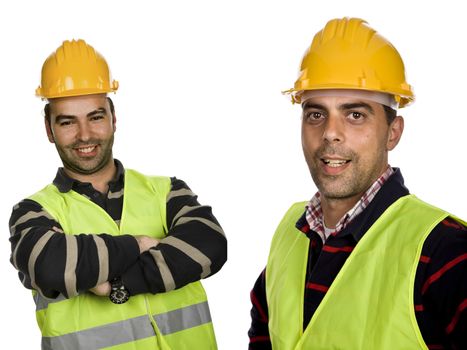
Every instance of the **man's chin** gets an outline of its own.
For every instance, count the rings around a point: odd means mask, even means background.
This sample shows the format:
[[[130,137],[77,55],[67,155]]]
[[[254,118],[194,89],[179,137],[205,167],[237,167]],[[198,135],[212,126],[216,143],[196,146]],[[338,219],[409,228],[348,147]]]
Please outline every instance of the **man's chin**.
[[[353,197],[355,195],[355,191],[350,188],[346,187],[347,182],[336,182],[326,185],[322,185],[318,187],[320,194],[324,197],[328,199],[334,199],[336,200],[341,199],[345,199]]]
[[[68,169],[68,170],[78,174],[85,175],[91,175],[97,172],[103,168],[104,168],[105,164],[101,163],[95,164],[89,164],[89,162],[88,162],[84,164],[81,162],[80,163],[74,162],[73,163],[69,162],[62,162],[64,163],[64,167]]]
[[[319,190],[321,196],[329,200],[344,200],[349,199],[362,194],[362,192],[357,190],[354,188],[347,188],[343,186],[338,187],[336,186],[331,187],[324,187],[320,189]]]

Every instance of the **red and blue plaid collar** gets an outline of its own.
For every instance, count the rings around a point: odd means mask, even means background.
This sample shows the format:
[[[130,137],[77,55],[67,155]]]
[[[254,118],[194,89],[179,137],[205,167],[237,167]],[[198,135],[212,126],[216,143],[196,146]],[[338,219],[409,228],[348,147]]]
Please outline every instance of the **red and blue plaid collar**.
[[[395,171],[389,165],[387,170],[374,182],[362,196],[360,200],[355,205],[355,206],[346,213],[337,224],[335,228],[332,230],[331,234],[335,235],[342,230],[356,217],[368,206],[382,186]],[[317,192],[307,205],[305,216],[310,229],[316,232],[321,238],[324,243],[328,235],[325,234],[325,232],[321,202],[321,196],[319,192]]]

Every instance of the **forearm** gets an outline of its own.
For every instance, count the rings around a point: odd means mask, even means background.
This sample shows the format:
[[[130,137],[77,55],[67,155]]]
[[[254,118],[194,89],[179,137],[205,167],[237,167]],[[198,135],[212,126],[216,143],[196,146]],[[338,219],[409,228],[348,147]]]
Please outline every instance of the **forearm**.
[[[197,198],[183,181],[172,179],[172,188],[167,198],[167,224],[169,229],[167,237],[163,238],[156,247],[141,255],[139,261],[126,272],[122,277],[125,285],[132,294],[165,292],[182,287],[187,284],[212,275],[221,269],[227,258],[227,242],[223,231],[213,214],[209,206],[200,205]]]
[[[67,235],[62,232],[60,225],[36,202],[27,199],[15,206],[10,220],[11,244],[12,249],[11,262],[18,269],[26,287],[36,289],[46,296],[55,297],[60,293],[66,296],[71,297],[122,274],[131,265],[138,259],[140,251],[136,240],[131,236],[126,235],[116,237],[106,234],[91,234]]]

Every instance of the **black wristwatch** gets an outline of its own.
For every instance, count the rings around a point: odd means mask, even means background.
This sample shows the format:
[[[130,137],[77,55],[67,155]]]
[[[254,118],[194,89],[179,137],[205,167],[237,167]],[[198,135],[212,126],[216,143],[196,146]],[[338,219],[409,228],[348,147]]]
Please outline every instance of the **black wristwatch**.
[[[122,278],[114,278],[111,282],[110,280],[111,287],[111,291],[109,297],[110,301],[116,304],[122,304],[126,302],[130,297],[129,291],[125,288],[121,279]]]

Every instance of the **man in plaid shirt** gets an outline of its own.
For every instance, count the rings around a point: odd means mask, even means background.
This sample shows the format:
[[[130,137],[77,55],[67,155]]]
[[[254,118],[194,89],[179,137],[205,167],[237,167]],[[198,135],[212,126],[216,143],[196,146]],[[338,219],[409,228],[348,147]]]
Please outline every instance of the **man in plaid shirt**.
[[[251,294],[252,305],[249,349],[467,349],[467,231],[465,222],[410,195],[399,169],[388,165],[388,152],[396,147],[403,133],[404,119],[395,112],[414,101],[412,87],[405,82],[405,69],[398,51],[363,20],[355,18],[333,19],[316,35],[302,62],[300,75],[293,88],[287,91],[294,102],[302,105],[302,142],[305,158],[318,191],[310,201],[294,204],[284,217],[273,238],[267,266],[256,282]]]

